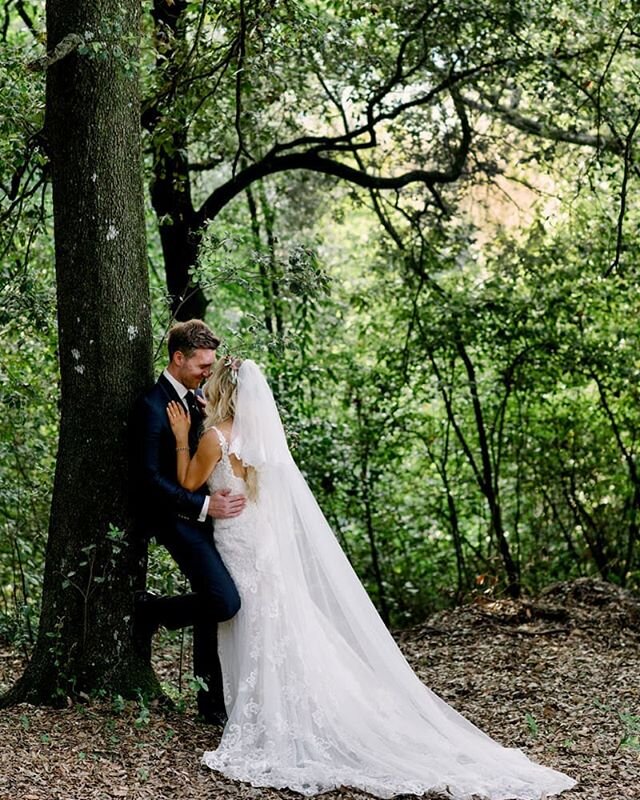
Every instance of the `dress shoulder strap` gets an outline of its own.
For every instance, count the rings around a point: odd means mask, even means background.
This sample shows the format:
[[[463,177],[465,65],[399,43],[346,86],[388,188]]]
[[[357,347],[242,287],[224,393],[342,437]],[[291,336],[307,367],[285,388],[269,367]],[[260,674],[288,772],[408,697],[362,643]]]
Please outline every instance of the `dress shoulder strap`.
[[[228,443],[226,439],[220,430],[216,426],[212,425],[206,428],[204,432],[209,431],[207,430],[212,430],[216,433],[223,452],[225,455],[228,451]]]

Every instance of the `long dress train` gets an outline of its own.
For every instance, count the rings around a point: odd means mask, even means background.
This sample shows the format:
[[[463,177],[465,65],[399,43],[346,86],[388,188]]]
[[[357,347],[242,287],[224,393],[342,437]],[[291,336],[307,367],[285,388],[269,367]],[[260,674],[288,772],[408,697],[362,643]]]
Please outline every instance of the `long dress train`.
[[[203,763],[227,776],[260,787],[288,788],[308,796],[343,786],[355,787],[382,798],[437,790],[454,800],[471,800],[472,796],[498,800],[534,800],[569,789],[576,781],[561,773],[532,762],[519,750],[503,748],[424,686],[413,672],[375,610],[332,533],[307,484],[288,453],[282,433],[280,455],[266,464],[246,447],[235,446],[247,463],[259,464],[260,491],[256,502],[250,501],[240,517],[215,522],[216,544],[241,594],[242,606],[236,618],[219,626],[219,645],[228,718],[218,749],[204,753]],[[208,482],[212,492],[222,488],[245,492],[244,481],[233,474],[227,441],[218,430],[223,454]],[[262,379],[251,361],[250,386]],[[265,401],[258,393],[253,399],[254,412]]]

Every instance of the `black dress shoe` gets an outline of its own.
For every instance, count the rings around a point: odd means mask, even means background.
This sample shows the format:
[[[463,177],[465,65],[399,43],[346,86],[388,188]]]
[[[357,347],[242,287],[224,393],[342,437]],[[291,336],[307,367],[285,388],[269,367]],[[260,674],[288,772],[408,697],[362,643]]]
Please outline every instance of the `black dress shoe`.
[[[224,727],[227,721],[227,716],[222,697],[211,693],[209,690],[205,690],[201,688],[198,692],[196,697],[198,712],[198,718],[206,724],[220,727]]]
[[[154,602],[157,598],[149,592],[142,590],[134,592],[134,614],[133,629],[132,633],[135,647],[144,658],[149,659],[151,654],[151,644],[152,638],[160,626],[160,622],[157,615],[154,612]]]
[[[228,720],[227,714],[224,711],[214,712],[209,711],[205,713],[201,712],[198,715],[198,720],[205,724],[221,728],[224,728]]]

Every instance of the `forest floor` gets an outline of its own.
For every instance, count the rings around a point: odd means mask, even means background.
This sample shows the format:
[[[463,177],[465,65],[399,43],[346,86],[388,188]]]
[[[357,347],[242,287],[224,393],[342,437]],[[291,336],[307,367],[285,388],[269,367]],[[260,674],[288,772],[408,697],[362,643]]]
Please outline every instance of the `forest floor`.
[[[566,800],[640,800],[640,601],[616,587],[588,579],[552,586],[537,598],[520,601],[482,599],[472,604],[433,615],[425,623],[397,634],[399,645],[422,680],[468,718],[505,745],[522,748],[532,759],[559,769],[579,779],[578,786],[561,796]],[[174,637],[155,642],[154,664],[168,692],[178,698],[178,707],[172,710],[119,700],[92,700],[60,710],[22,705],[0,712],[0,800],[193,800],[298,799],[292,792],[258,789],[225,779],[198,764],[202,751],[215,748],[220,733],[194,720],[193,689],[187,688],[178,696],[180,663],[188,665],[188,653],[181,653],[180,640]],[[8,687],[24,667],[18,653],[0,645],[0,690]],[[323,800],[365,800],[366,794],[346,789],[323,795]]]

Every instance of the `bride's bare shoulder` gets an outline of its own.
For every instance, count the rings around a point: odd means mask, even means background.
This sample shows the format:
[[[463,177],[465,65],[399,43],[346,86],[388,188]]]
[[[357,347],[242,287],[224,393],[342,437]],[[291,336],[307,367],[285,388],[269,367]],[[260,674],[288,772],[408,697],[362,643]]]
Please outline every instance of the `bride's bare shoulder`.
[[[211,454],[215,455],[219,453],[221,449],[220,441],[214,427],[209,427],[201,435],[198,445],[198,450],[203,454]]]

